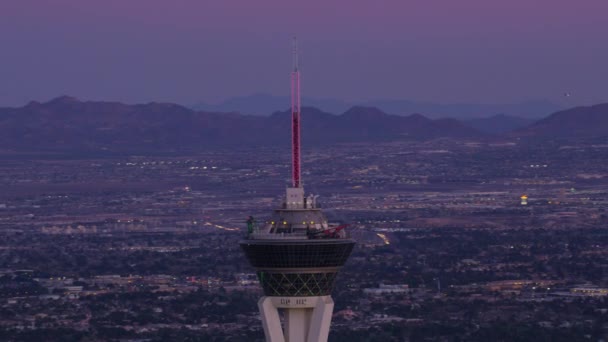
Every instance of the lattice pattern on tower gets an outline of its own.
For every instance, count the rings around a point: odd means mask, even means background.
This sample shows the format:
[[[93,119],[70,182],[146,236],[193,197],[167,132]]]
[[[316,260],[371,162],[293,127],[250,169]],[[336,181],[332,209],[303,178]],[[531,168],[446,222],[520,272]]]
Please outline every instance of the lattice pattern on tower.
[[[265,295],[270,296],[319,296],[330,295],[336,278],[337,272],[309,273],[274,273],[258,272],[258,277],[263,288]]]

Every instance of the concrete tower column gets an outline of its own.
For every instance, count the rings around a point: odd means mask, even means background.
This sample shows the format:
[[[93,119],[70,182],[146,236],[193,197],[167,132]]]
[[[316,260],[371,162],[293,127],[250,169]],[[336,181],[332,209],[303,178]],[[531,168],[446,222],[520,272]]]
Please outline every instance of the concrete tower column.
[[[267,342],[327,342],[334,304],[333,299],[329,296],[303,297],[276,297],[264,296],[259,300],[258,305],[262,317],[262,321]],[[281,328],[279,310],[283,310],[285,319],[284,329]]]

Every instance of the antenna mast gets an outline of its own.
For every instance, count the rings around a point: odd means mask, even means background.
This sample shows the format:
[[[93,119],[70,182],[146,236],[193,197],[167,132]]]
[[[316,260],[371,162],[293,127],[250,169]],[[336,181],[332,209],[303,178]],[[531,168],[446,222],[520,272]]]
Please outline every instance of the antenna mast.
[[[297,40],[294,36],[293,41],[293,70],[291,74],[291,101],[292,123],[292,186],[295,188],[301,188],[301,166],[300,143],[300,115],[301,111],[300,98],[300,76],[298,66],[298,57]]]

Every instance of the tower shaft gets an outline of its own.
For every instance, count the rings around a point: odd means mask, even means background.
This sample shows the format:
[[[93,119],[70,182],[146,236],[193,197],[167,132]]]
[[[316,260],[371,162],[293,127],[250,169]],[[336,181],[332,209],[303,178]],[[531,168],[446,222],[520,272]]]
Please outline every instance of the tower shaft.
[[[263,323],[264,330],[267,342],[323,342],[328,340],[334,303],[330,296],[284,298],[264,296],[259,300],[258,305]],[[281,328],[279,311],[283,311],[285,319],[285,327]]]

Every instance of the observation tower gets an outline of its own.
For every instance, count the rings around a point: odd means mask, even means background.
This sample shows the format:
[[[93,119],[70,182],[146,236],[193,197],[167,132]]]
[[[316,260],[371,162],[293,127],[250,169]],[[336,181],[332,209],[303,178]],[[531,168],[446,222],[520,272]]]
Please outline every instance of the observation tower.
[[[258,225],[251,216],[248,221],[248,236],[239,242],[248,260],[255,269],[264,293],[258,303],[267,342],[327,342],[334,304],[331,294],[338,271],[345,263],[355,244],[345,231],[346,225],[330,224],[317,204],[317,195],[305,195],[301,180],[300,155],[300,76],[298,68],[297,45],[294,37],[294,67],[291,75],[292,147],[292,186],[286,189],[286,196],[282,207],[275,210],[271,219]],[[280,311],[283,315],[285,324],[281,324]]]

